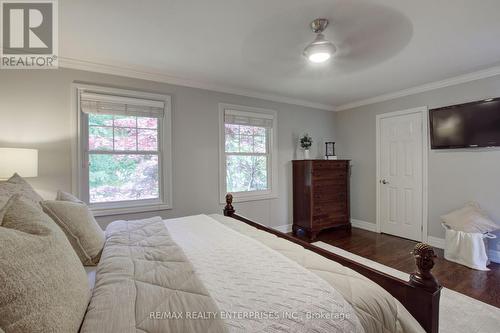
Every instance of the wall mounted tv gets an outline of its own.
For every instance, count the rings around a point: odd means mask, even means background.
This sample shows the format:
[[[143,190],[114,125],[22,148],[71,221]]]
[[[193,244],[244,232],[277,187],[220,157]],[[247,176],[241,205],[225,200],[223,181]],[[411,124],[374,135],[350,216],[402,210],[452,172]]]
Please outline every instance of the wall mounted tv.
[[[431,145],[432,149],[476,148],[479,147],[491,147],[500,146],[500,98],[489,99],[457,105],[449,106],[430,110],[430,129]]]

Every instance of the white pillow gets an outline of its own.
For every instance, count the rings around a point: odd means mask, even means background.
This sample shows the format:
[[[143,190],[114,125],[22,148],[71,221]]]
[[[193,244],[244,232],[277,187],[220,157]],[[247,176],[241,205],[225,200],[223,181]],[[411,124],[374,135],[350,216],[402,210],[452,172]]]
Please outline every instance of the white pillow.
[[[500,229],[500,226],[496,224],[492,221],[484,210],[482,210],[477,202],[469,202],[463,207],[459,209],[442,216],[441,217],[442,222],[452,229],[457,231],[461,231],[469,233],[482,233],[491,232]]]

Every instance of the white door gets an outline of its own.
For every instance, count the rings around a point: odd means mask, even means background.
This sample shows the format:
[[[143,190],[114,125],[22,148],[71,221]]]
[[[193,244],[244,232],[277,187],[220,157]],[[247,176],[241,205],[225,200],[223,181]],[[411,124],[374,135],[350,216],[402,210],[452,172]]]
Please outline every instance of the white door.
[[[378,158],[379,174],[378,194],[379,224],[381,232],[419,241],[422,241],[423,222],[424,160],[424,152],[426,148],[424,132],[424,113],[421,108],[407,111],[378,116],[379,136]]]

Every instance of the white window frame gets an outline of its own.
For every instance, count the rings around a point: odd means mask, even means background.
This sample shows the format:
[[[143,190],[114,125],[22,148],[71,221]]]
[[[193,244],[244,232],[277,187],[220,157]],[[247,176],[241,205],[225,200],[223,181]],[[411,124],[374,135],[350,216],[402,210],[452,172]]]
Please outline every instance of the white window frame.
[[[73,138],[73,171],[72,192],[88,204],[89,191],[88,186],[88,163],[85,158],[88,154],[88,127],[87,116],[81,111],[80,100],[81,93],[93,93],[116,96],[127,98],[143,99],[164,102],[164,117],[159,121],[158,132],[159,180],[159,188],[160,194],[159,199],[136,200],[93,204],[89,205],[95,216],[103,216],[144,212],[172,209],[172,151],[171,96],[167,95],[91,85],[87,84],[73,83],[71,100],[72,106],[72,125],[76,130],[77,135]]]
[[[268,169],[268,183],[271,187],[267,190],[242,192],[232,192],[234,202],[240,202],[258,200],[274,199],[278,197],[278,153],[277,112],[273,110],[223,103],[219,103],[219,189],[220,203],[225,203],[225,197],[227,193],[226,174],[225,130],[225,111],[228,110],[246,113],[252,113],[256,118],[260,115],[272,116],[273,120],[273,124],[268,139],[269,154]]]

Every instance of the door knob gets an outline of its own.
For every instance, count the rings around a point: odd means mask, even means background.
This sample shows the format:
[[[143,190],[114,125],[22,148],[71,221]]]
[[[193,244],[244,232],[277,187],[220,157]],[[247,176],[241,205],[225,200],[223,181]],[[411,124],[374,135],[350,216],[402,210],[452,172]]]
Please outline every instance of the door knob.
[[[390,183],[385,179],[383,179],[379,182],[383,184],[385,185]]]

